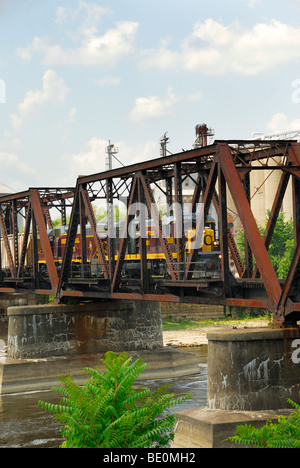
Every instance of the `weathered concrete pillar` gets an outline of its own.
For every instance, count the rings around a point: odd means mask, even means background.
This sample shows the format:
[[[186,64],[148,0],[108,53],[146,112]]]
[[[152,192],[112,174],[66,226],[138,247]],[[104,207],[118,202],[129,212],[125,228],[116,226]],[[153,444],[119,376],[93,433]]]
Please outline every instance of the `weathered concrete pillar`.
[[[250,424],[256,427],[261,427],[269,420],[277,420],[280,415],[289,416],[292,407],[287,403],[287,399],[291,399],[299,403],[300,381],[300,329],[277,329],[266,328],[262,329],[215,329],[207,334],[208,342],[208,370],[207,407],[180,412],[178,416],[174,441],[170,447],[175,448],[222,448],[234,446],[226,440],[229,436],[235,435],[235,430],[238,425]]]
[[[8,309],[9,326],[8,331],[8,352],[7,357],[0,358],[0,395],[28,391],[49,389],[58,384],[57,375],[73,375],[78,384],[83,384],[87,378],[85,367],[99,368],[104,371],[102,360],[106,351],[125,352],[133,359],[141,358],[148,365],[139,378],[144,379],[171,378],[199,373],[199,359],[192,353],[163,348],[162,324],[159,303],[139,301],[111,301],[79,305],[51,305],[12,307]]]
[[[264,328],[262,329],[231,329],[215,330],[208,333],[208,374],[207,405],[209,409],[242,411],[275,410],[289,407],[287,398],[299,402],[300,382],[300,364],[296,356],[297,341],[300,337],[300,329],[278,329]]]
[[[7,319],[7,311],[8,307],[17,306],[30,305],[34,305],[36,302],[36,298],[35,294],[26,294],[10,293],[12,294],[6,293],[0,293],[0,322],[2,321],[6,321]]]
[[[102,353],[108,351],[128,351],[151,350],[163,347],[162,327],[159,303],[136,301],[112,301],[87,304],[69,305],[44,305],[12,307],[8,308],[8,358],[17,359],[30,359],[81,354],[89,354]]]

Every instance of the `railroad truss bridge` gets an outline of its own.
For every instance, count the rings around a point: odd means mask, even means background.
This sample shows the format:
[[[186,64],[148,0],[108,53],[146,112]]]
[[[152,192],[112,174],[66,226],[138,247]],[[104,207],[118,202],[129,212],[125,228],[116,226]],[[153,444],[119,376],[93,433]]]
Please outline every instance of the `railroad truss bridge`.
[[[24,192],[2,196],[0,202],[1,253],[0,293],[31,293],[53,295],[57,302],[65,302],[69,296],[85,300],[120,299],[181,302],[267,309],[272,312],[278,325],[293,323],[300,319],[300,145],[295,141],[226,141],[217,140],[211,145],[106,172],[79,177],[74,188],[31,188]],[[272,265],[268,251],[285,195],[292,197],[294,232],[294,254],[286,279],[278,278]],[[279,172],[278,182],[264,239],[260,234],[253,212],[250,188],[253,171]],[[244,253],[239,251],[234,230],[228,219],[229,207],[239,220],[245,235]],[[186,179],[192,179],[194,188],[189,205],[184,206],[183,187]],[[96,220],[95,209],[97,202],[106,205],[106,215],[101,222]],[[53,221],[56,211],[61,217],[62,228],[53,229]],[[126,208],[121,218],[117,215],[115,205],[122,202]]]

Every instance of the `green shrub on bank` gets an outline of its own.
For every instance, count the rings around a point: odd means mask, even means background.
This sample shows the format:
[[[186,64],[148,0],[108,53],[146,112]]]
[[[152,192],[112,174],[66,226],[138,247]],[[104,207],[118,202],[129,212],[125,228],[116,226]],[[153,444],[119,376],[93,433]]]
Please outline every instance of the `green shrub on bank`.
[[[61,447],[66,448],[132,448],[165,447],[174,437],[174,427],[176,419],[176,415],[168,413],[168,409],[185,401],[190,395],[174,400],[174,394],[164,394],[163,390],[151,392],[148,388],[134,387],[134,383],[146,366],[140,358],[132,363],[126,353],[116,354],[112,352],[107,352],[103,361],[106,370],[106,374],[90,368],[85,368],[85,373],[89,376],[89,380],[81,387],[75,383],[72,377],[64,376],[59,377],[62,386],[52,389],[63,395],[59,405],[39,401],[39,405],[45,410],[53,413],[58,421],[63,424],[62,434],[65,439]]]
[[[272,421],[268,421],[262,428],[258,429],[251,425],[238,426],[236,429],[236,435],[227,439],[239,445],[248,445],[257,448],[300,448],[300,406],[291,400],[287,401],[295,408],[290,417],[279,416],[278,422],[274,423]]]

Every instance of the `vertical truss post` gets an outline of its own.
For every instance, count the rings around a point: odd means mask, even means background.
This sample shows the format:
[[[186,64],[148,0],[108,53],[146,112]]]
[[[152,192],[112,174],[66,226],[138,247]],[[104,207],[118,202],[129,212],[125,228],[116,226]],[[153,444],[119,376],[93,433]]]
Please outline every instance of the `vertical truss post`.
[[[26,219],[25,224],[23,239],[21,250],[20,261],[17,276],[19,279],[23,274],[24,266],[25,262],[27,247],[30,229],[31,221],[31,211],[32,213],[31,206],[30,202],[27,211]]]
[[[58,295],[60,295],[63,285],[68,279],[71,273],[71,265],[73,253],[78,226],[80,223],[80,184],[77,180],[77,184],[74,195],[73,204],[70,220],[65,249],[62,261],[62,265],[61,272],[59,280],[58,289]]]
[[[182,183],[182,176],[181,163],[177,161],[174,166],[174,173],[175,205],[175,237],[177,257],[178,267],[178,275],[179,279],[183,279],[185,270],[185,248],[184,233],[183,210]]]
[[[8,237],[6,220],[3,211],[1,207],[0,208],[0,222],[3,239],[5,248],[7,255],[11,276],[14,277],[15,275],[15,269],[13,257],[11,250],[9,241]]]
[[[155,226],[161,243],[162,250],[164,254],[169,272],[172,279],[176,281],[179,279],[175,263],[163,227],[161,218],[156,204],[153,196],[149,182],[141,172],[140,179],[144,190],[145,198],[146,202],[149,213],[153,216]]]
[[[227,209],[227,205],[226,182],[222,171],[219,165],[218,170],[219,194],[219,212],[220,232],[221,254],[222,277],[223,287],[223,291],[225,298],[231,297],[230,274],[229,262],[228,239],[228,232]]]
[[[245,244],[245,263],[246,265],[243,277],[251,278],[253,274],[253,257],[251,249],[246,235],[244,240]],[[250,174],[251,173],[247,172],[244,175],[243,182],[242,182],[248,202],[250,207],[251,207],[251,203],[250,182]]]
[[[114,275],[115,267],[115,238],[116,232],[114,228],[114,223],[113,200],[113,182],[112,178],[108,178],[106,184],[106,193],[107,209],[108,231],[107,249],[108,255],[108,261],[109,277],[112,281]]]
[[[87,272],[86,273],[87,264],[87,245],[86,236],[86,219],[85,206],[84,201],[82,195],[82,191],[83,187],[81,187],[80,194],[79,211],[80,209],[80,228],[81,250],[81,277],[85,279]]]
[[[12,209],[11,213],[12,217],[13,237],[14,253],[14,257],[15,273],[17,272],[19,264],[18,234],[19,233],[18,228],[18,219],[17,202],[16,200],[12,200]]]
[[[295,247],[297,246],[300,235],[300,182],[297,176],[293,175],[293,204],[294,210],[293,214],[294,220],[294,227]],[[300,144],[292,142],[289,147],[288,154],[290,160],[293,166],[300,166]]]
[[[173,202],[173,190],[172,186],[173,186],[172,182],[172,178],[171,177],[167,177],[166,180],[166,197],[167,205],[168,207],[172,206]]]
[[[106,256],[104,248],[102,242],[97,233],[97,223],[89,196],[88,191],[82,187],[81,194],[89,222],[91,226],[99,260],[101,265],[105,280],[108,279],[108,265],[106,260]]]
[[[293,207],[294,229],[294,234],[295,246],[296,246],[300,237],[300,180],[295,176],[293,176]]]
[[[140,178],[138,180],[138,195],[139,217],[140,228],[139,235],[139,243],[140,263],[141,285],[141,290],[142,294],[149,294],[149,283],[147,259],[147,246],[146,242],[147,232],[146,220],[147,216],[146,211],[145,198]]]
[[[213,162],[208,178],[203,199],[203,206],[198,218],[194,238],[195,240],[189,254],[185,268],[185,279],[190,279],[192,275],[194,268],[194,264],[197,257],[198,252],[201,246],[200,238],[202,241],[203,233],[203,224],[207,216],[212,199],[214,194],[218,173],[217,166],[216,162]]]
[[[124,264],[126,251],[128,245],[128,241],[129,231],[128,229],[131,222],[134,218],[134,214],[131,209],[131,206],[136,203],[137,195],[137,179],[133,178],[128,202],[127,207],[126,219],[120,243],[119,252],[112,282],[112,293],[118,289],[121,278],[122,269]]]
[[[61,201],[61,220],[62,226],[65,226],[67,224],[66,209],[66,202],[64,198]]]
[[[297,175],[293,174],[292,184],[293,200],[293,210],[294,232],[294,239],[295,249],[294,254],[286,280],[282,290],[282,294],[277,308],[285,308],[290,301],[289,299],[289,295],[297,295],[299,290],[300,274],[300,183]],[[300,166],[300,144],[296,143],[291,143],[288,152],[289,158],[293,166]]]
[[[262,238],[260,234],[246,195],[244,190],[236,167],[233,161],[231,151],[227,143],[218,143],[218,159],[237,210],[243,226],[251,249],[254,255],[264,283],[272,311],[274,312],[276,321],[281,324],[284,320],[284,312],[277,310],[281,295],[281,287],[265,246]]]
[[[38,266],[38,245],[37,232],[37,228],[35,216],[33,211],[32,216],[32,227],[33,245],[33,249],[32,253],[33,259],[32,257],[33,267],[33,271],[34,285],[35,289],[39,289],[40,287],[39,269]]]
[[[233,235],[229,226],[227,232],[228,236],[228,245],[238,273],[240,278],[242,278],[245,268],[239,252]],[[212,200],[217,213],[219,219],[220,216],[219,197],[216,191],[215,192],[213,196],[213,200]]]

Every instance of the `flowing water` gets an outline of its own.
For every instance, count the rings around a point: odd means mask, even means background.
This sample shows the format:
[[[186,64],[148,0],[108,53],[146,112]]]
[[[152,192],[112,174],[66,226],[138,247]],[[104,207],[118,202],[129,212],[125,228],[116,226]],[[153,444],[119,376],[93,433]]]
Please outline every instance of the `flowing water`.
[[[43,391],[0,396],[0,448],[58,448],[62,441],[61,434],[61,425],[54,420],[53,416],[38,407],[38,401],[42,400],[53,403],[59,403],[61,396],[51,391]],[[200,365],[200,374],[170,379],[148,380],[141,383],[147,387],[153,390],[167,383],[171,387],[166,391],[175,393],[178,397],[189,393],[193,394],[192,399],[188,400],[174,410],[175,412],[199,407],[206,406],[207,378],[207,351],[205,347],[201,348],[188,349],[198,356]]]

